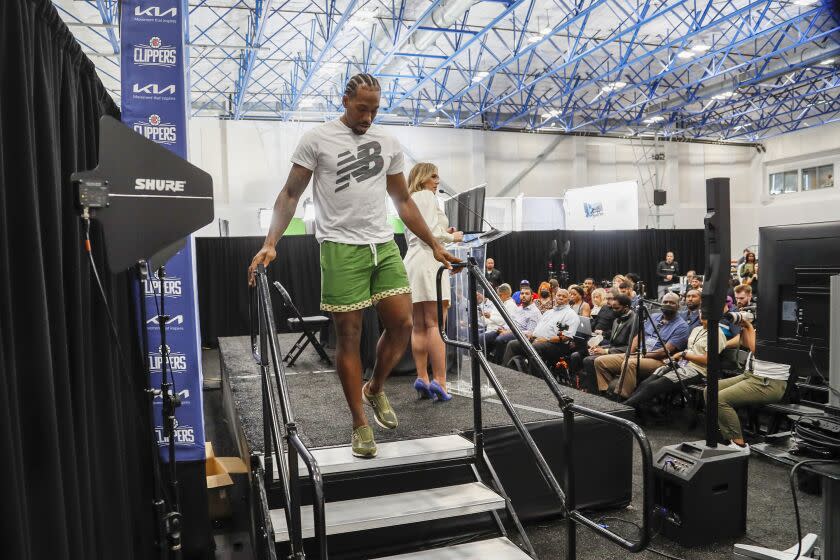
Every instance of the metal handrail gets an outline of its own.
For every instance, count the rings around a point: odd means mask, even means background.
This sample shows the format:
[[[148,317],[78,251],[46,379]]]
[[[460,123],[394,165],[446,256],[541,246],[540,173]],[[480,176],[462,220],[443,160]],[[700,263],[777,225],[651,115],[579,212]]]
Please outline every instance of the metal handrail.
[[[479,365],[484,371],[499,399],[536,461],[542,477],[559,498],[568,523],[567,537],[568,541],[567,552],[569,560],[576,557],[576,544],[575,521],[631,552],[638,552],[646,548],[650,540],[650,516],[653,508],[652,455],[649,441],[639,426],[628,420],[576,405],[571,397],[565,394],[531,344],[510,316],[492,286],[486,278],[473,257],[469,257],[466,263],[452,264],[454,270],[465,269],[469,275],[470,342],[450,339],[446,334],[443,319],[441,282],[444,266],[439,269],[437,275],[437,309],[440,334],[446,344],[469,350],[471,355],[474,408],[474,439],[477,454],[484,452],[483,431],[481,423],[481,398]],[[630,541],[587,518],[577,510],[575,504],[573,455],[574,421],[576,413],[618,426],[630,432],[639,444],[642,456],[643,508],[640,540]],[[485,297],[489,297],[528,356],[530,364],[537,368],[552,393],[557,399],[564,418],[566,461],[566,492],[564,493],[547,463],[504,392],[488,361],[481,351],[478,335],[477,314],[477,282],[485,289]]]
[[[327,548],[323,478],[316,460],[299,436],[292,411],[285,369],[277,344],[275,325],[268,282],[263,265],[258,265],[256,273],[256,321],[253,306],[253,296],[249,301],[251,348],[253,357],[260,367],[263,393],[264,442],[266,463],[265,474],[265,485],[269,486],[273,477],[272,458],[278,466],[279,481],[284,497],[286,518],[293,558],[305,558],[302,532],[299,470],[298,457],[302,460],[307,468],[312,485],[314,529],[319,558],[328,559]],[[283,457],[282,438],[287,441],[287,462]],[[273,385],[269,370],[269,360],[273,370]]]

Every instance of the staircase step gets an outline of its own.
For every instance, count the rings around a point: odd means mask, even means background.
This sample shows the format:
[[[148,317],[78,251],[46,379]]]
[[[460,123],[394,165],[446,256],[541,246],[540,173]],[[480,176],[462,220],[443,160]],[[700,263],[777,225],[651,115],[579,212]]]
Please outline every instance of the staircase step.
[[[352,455],[349,445],[345,446],[313,449],[312,452],[323,475],[424,463],[437,462],[456,459],[466,459],[474,456],[474,445],[469,441],[460,435],[449,435],[381,443],[377,444],[378,452],[375,458],[359,458]],[[303,461],[299,458],[299,473],[301,477],[308,477],[308,471]],[[274,477],[277,478],[277,466],[273,465]]]
[[[377,560],[467,560],[471,559],[482,560],[528,560],[532,558],[507,538],[496,538],[457,545],[443,548],[439,548],[381,558]]]
[[[342,501],[326,503],[326,532],[330,535],[361,531],[492,511],[506,507],[503,498],[482,483],[475,482],[466,484]],[[270,511],[276,542],[284,542],[290,540],[284,511],[281,507]],[[301,508],[302,530],[304,538],[314,537],[314,521],[311,506],[305,506]]]

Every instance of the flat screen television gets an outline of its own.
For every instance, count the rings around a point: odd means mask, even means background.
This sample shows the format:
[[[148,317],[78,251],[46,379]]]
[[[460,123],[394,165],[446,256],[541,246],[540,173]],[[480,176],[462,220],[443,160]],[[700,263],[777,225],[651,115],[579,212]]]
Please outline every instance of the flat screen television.
[[[805,375],[812,370],[809,353],[813,347],[814,359],[822,369],[828,365],[829,280],[831,276],[840,273],[840,221],[765,227],[759,229],[758,274],[757,342],[756,356],[761,359],[790,364]]]

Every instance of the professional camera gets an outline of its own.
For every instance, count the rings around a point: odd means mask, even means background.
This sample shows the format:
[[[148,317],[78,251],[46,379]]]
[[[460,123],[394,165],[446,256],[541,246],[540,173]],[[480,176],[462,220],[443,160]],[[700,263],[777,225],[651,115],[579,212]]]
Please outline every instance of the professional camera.
[[[724,313],[723,318],[730,322],[732,324],[739,324],[742,322],[754,322],[756,314],[756,305],[751,305],[741,309]]]
[[[613,285],[613,284],[611,280],[605,279],[600,282],[600,287],[606,290],[612,289]]]

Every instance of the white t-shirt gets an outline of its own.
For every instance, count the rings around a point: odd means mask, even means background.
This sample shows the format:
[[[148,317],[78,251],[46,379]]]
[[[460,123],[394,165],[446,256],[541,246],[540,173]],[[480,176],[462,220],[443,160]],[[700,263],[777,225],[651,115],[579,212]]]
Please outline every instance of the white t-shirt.
[[[316,237],[319,242],[328,241],[358,245],[387,242],[393,239],[393,230],[388,221],[386,175],[403,174],[404,160],[400,143],[374,123],[364,135],[357,135],[339,119],[312,128],[304,134],[290,161],[313,171],[313,186],[316,211]]]
[[[782,364],[755,359],[753,356],[752,363],[752,370],[754,375],[775,380],[787,381],[789,377],[791,365]]]

